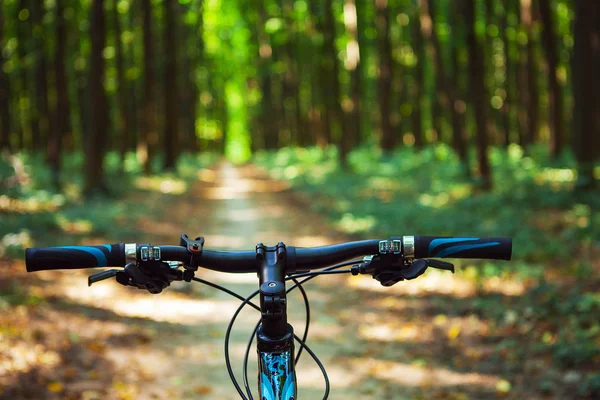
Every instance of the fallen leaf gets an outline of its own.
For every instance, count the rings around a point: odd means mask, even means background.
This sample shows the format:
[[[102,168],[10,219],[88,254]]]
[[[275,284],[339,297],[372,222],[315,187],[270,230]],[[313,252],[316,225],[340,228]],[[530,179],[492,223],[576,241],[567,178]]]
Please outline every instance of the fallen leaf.
[[[448,337],[451,341],[456,339],[459,335],[461,330],[460,326],[456,325],[454,325],[448,330],[447,335]]]
[[[211,387],[207,385],[200,385],[202,386],[197,386],[195,389],[195,393],[200,395],[204,395],[212,393],[213,391],[212,387]]]
[[[47,388],[50,392],[55,393],[61,392],[63,389],[63,385],[59,382],[50,382],[47,384]]]

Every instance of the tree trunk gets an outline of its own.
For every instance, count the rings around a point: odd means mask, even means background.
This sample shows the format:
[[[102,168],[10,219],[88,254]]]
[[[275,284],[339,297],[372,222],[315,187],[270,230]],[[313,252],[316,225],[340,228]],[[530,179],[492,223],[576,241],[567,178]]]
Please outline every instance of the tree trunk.
[[[51,134],[50,132],[54,127],[50,121],[50,117],[48,99],[48,86],[47,77],[48,65],[44,47],[45,31],[43,23],[45,12],[44,1],[33,1],[31,7],[32,32],[35,60],[35,89],[36,106],[38,121],[39,139],[40,143],[34,144],[34,147],[43,148],[43,143],[46,143]]]
[[[466,166],[468,162],[467,157],[467,150],[462,131],[462,122],[459,113],[457,109],[458,105],[457,84],[448,73],[449,68],[444,68],[441,45],[437,36],[435,21],[435,1],[425,0],[421,0],[422,12],[429,15],[429,23],[431,24],[430,39],[433,45],[433,55],[436,75],[439,77],[441,90],[443,91],[443,95],[441,99],[444,106],[451,115],[452,133],[452,141],[453,147],[459,156],[461,163]],[[453,39],[458,40],[457,34],[453,32]]]
[[[487,152],[489,136],[487,114],[487,106],[485,89],[484,74],[484,64],[482,56],[483,48],[476,35],[475,0],[466,0],[466,5],[464,13],[467,30],[467,43],[469,58],[469,83],[475,115],[479,173],[482,179],[482,187],[485,189],[490,189],[492,185],[491,176]]]
[[[390,12],[387,0],[376,0],[376,10],[377,41],[379,57],[378,68],[378,105],[380,112],[381,139],[380,144],[381,148],[385,151],[391,151],[396,147],[397,139],[393,131],[391,121],[391,103],[392,73],[392,60],[390,34]]]
[[[342,123],[342,111],[340,101],[339,62],[338,61],[337,52],[335,44],[336,34],[335,19],[333,11],[333,0],[326,0],[324,5],[325,9],[325,22],[323,27],[324,43],[324,57],[328,86],[328,90],[325,94],[327,109],[326,113],[329,119],[329,142],[338,142],[341,137]]]
[[[31,105],[32,96],[29,87],[30,79],[26,61],[26,56],[29,50],[26,42],[28,37],[30,21],[26,20],[22,21],[18,18],[21,10],[29,8],[26,0],[20,0],[16,11],[17,37],[17,55],[18,63],[17,72],[18,70],[17,79],[19,88],[18,105],[28,102],[29,106],[24,112],[18,106],[19,122],[17,125],[19,128],[19,148],[23,149],[29,144],[36,150],[40,149],[39,132],[38,125],[35,116],[35,112]]]
[[[273,50],[271,44],[269,35],[264,30],[264,26],[267,20],[267,15],[262,2],[259,8],[259,27],[257,30],[257,34],[259,57],[259,66],[258,70],[260,79],[260,84],[262,96],[261,99],[261,118],[263,133],[263,147],[266,149],[276,149],[278,145],[278,132],[277,119],[274,114],[272,73],[271,70]]]
[[[127,101],[127,115],[126,124],[129,123],[125,128],[128,137],[127,150],[136,151],[141,131],[139,128],[139,117],[140,113],[138,105],[139,103],[139,83],[138,79],[128,78],[126,81],[126,95],[129,101]],[[135,32],[135,27],[139,25],[139,3],[135,2],[130,5],[128,16],[128,28],[131,32]],[[137,62],[134,49],[136,41],[130,42],[127,48],[125,57],[128,65],[136,65]]]
[[[326,93],[325,86],[327,82],[321,57],[311,57],[311,104],[309,114],[310,130],[311,128],[314,143],[321,147],[325,147],[329,142],[330,136],[330,125],[324,107],[324,100]],[[311,16],[310,33],[311,38],[317,37],[317,35],[323,31],[322,24],[317,5],[318,0],[311,0],[309,3]],[[311,42],[311,51],[318,55],[322,53],[322,49],[313,38]]]
[[[594,1],[586,1],[580,0],[575,2],[574,41],[574,48],[572,68],[574,103],[574,137],[573,145],[578,164],[578,174],[577,189],[582,191],[597,188],[598,184],[594,177],[594,162],[600,158],[600,101],[597,96],[600,89],[600,78],[597,73],[600,66],[600,4]]]
[[[534,46],[532,34],[533,27],[532,0],[520,0],[520,19],[522,27],[527,38],[527,43],[520,46],[519,67],[519,87],[520,99],[519,114],[520,136],[519,140],[521,146],[527,146],[533,143],[537,139],[538,123],[538,116],[539,112],[537,86],[537,68],[534,53]]]
[[[556,75],[558,63],[557,46],[554,22],[552,16],[551,5],[549,1],[539,1],[539,8],[543,26],[542,35],[542,39],[545,49],[548,68],[548,94],[549,106],[548,111],[550,119],[550,153],[553,157],[557,157],[562,151],[564,143],[564,115],[562,91]]]
[[[411,116],[414,139],[414,146],[418,149],[422,148],[424,144],[422,125],[421,107],[422,103],[424,81],[425,51],[423,40],[419,12],[411,20],[412,29],[411,30],[413,52],[416,54],[416,62],[413,68],[412,99],[412,109]]]
[[[344,18],[346,33],[349,38],[346,45],[346,54],[345,67],[350,73],[350,97],[349,102],[344,106],[345,116],[345,128],[342,136],[341,157],[341,161],[345,166],[347,163],[347,155],[360,141],[361,134],[360,131],[361,126],[360,111],[361,81],[361,70],[360,49],[358,40],[357,23],[357,10],[355,0],[346,0],[344,6]]]
[[[121,162],[121,172],[124,172],[124,168],[125,156],[128,149],[129,142],[129,135],[133,132],[126,130],[130,126],[127,99],[125,77],[123,49],[121,37],[121,24],[118,9],[118,0],[113,0],[112,10],[113,12],[114,36],[116,53],[115,58],[117,77],[117,87],[116,94],[118,107],[117,130],[118,145]]]
[[[96,192],[106,192],[107,189],[103,180],[103,160],[106,149],[108,112],[106,101],[106,95],[104,90],[105,68],[104,59],[102,55],[105,45],[106,30],[103,0],[93,0],[92,6],[90,31],[91,39],[90,82],[91,112],[91,123],[90,136],[86,148],[85,179],[85,194],[90,195]]]
[[[156,125],[156,109],[154,88],[154,43],[152,33],[152,28],[151,7],[150,0],[142,0],[143,28],[143,72],[144,76],[143,93],[142,132],[138,145],[138,156],[144,170],[144,174],[150,174],[152,161],[154,157],[155,149],[158,142],[158,135]]]
[[[56,107],[54,117],[54,127],[50,133],[48,144],[48,157],[51,168],[53,172],[54,186],[58,188],[60,185],[59,178],[61,167],[60,162],[64,138],[71,131],[70,116],[70,110],[65,63],[66,54],[67,36],[66,21],[64,15],[64,9],[63,0],[55,0],[56,14],[55,18],[56,40],[55,56],[54,61],[56,93]]]
[[[4,52],[0,52],[0,153],[4,150],[10,151],[12,148],[10,140],[11,138],[11,119],[9,101],[10,103],[10,83],[4,71],[4,66],[7,61],[4,56]],[[5,48],[4,31],[4,12],[3,7],[0,7],[0,49]]]
[[[164,30],[165,62],[164,98],[165,102],[165,120],[164,145],[166,153],[164,169],[174,169],[175,167],[179,146],[177,108],[177,101],[179,94],[177,79],[177,46],[176,29],[177,3],[171,0],[164,0],[164,8],[165,26]]]
[[[504,146],[508,146],[511,141],[511,109],[513,102],[513,87],[512,83],[513,79],[512,62],[510,55],[510,43],[508,37],[508,14],[513,1],[509,0],[504,1],[504,8],[501,20],[500,31],[502,35],[504,62],[504,73],[505,77],[504,81],[505,99],[504,97],[501,110],[502,114],[502,121],[504,137]]]

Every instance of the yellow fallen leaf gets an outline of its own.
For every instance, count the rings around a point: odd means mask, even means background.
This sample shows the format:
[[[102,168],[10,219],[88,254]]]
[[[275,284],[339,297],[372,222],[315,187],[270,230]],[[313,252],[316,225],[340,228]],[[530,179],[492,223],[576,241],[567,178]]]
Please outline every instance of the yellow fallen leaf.
[[[455,340],[459,335],[461,330],[460,326],[456,325],[454,325],[448,330],[447,335],[450,340]]]
[[[202,385],[195,388],[195,393],[199,395],[204,395],[212,393],[213,391],[212,387],[211,387],[207,385]]]
[[[56,393],[61,392],[63,389],[63,385],[59,382],[49,382],[47,385],[47,389],[51,392]]]
[[[501,394],[505,394],[509,392],[511,389],[511,384],[509,381],[505,380],[501,380],[499,381],[498,381],[495,387],[497,392]]]

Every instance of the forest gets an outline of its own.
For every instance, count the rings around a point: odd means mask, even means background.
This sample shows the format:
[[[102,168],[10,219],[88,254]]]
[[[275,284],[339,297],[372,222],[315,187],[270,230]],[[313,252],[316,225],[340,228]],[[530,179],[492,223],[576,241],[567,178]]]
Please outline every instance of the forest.
[[[158,296],[105,281],[87,288],[87,270],[25,272],[24,248],[123,242],[177,244],[182,233],[205,236],[207,248],[253,249],[257,243],[316,246],[345,241],[409,235],[512,237],[514,254],[510,262],[454,259],[456,274],[429,270],[417,279],[384,288],[369,276],[331,276],[305,286],[313,305],[308,343],[322,360],[333,383],[331,399],[600,399],[600,95],[600,0],[0,0],[0,399],[119,399],[155,398],[220,400],[236,398],[223,362],[223,334],[238,301],[212,289],[177,282]],[[298,364],[299,398],[321,398],[323,386],[315,365],[305,356]],[[256,315],[243,315],[232,336],[234,365],[239,367]],[[202,276],[244,294],[256,290],[256,279],[204,271]],[[294,331],[301,332],[304,314],[290,296]]]
[[[13,151],[43,152],[59,186],[62,155],[75,151],[86,152],[86,191],[103,188],[103,162],[106,152],[134,153],[146,172],[174,167],[179,154],[201,151],[220,152],[237,161],[245,161],[257,150],[296,146],[337,145],[342,166],[350,152],[361,145],[374,146],[388,152],[399,147],[421,147],[443,143],[450,145],[466,166],[471,149],[477,152],[477,173],[483,186],[491,186],[488,147],[543,145],[554,159],[568,149],[578,158],[580,185],[594,185],[593,164],[600,152],[598,82],[598,7],[593,1],[487,0],[377,0],[269,1],[258,4],[245,0],[193,0],[167,1],[133,0],[55,1],[5,0],[1,7],[0,146]]]

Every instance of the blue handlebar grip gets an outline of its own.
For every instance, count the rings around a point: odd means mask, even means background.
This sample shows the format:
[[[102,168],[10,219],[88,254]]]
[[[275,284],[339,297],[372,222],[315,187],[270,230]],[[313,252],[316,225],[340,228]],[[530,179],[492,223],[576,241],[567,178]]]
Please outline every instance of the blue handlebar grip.
[[[125,247],[123,242],[118,244],[110,244],[90,246],[71,246],[40,248],[30,248],[26,249],[26,268],[28,272],[47,270],[70,269],[106,267],[116,267],[125,265]]]
[[[512,239],[505,237],[484,238],[472,237],[448,237],[426,236],[415,236],[415,258],[458,258],[481,259],[510,260],[512,255]]]

